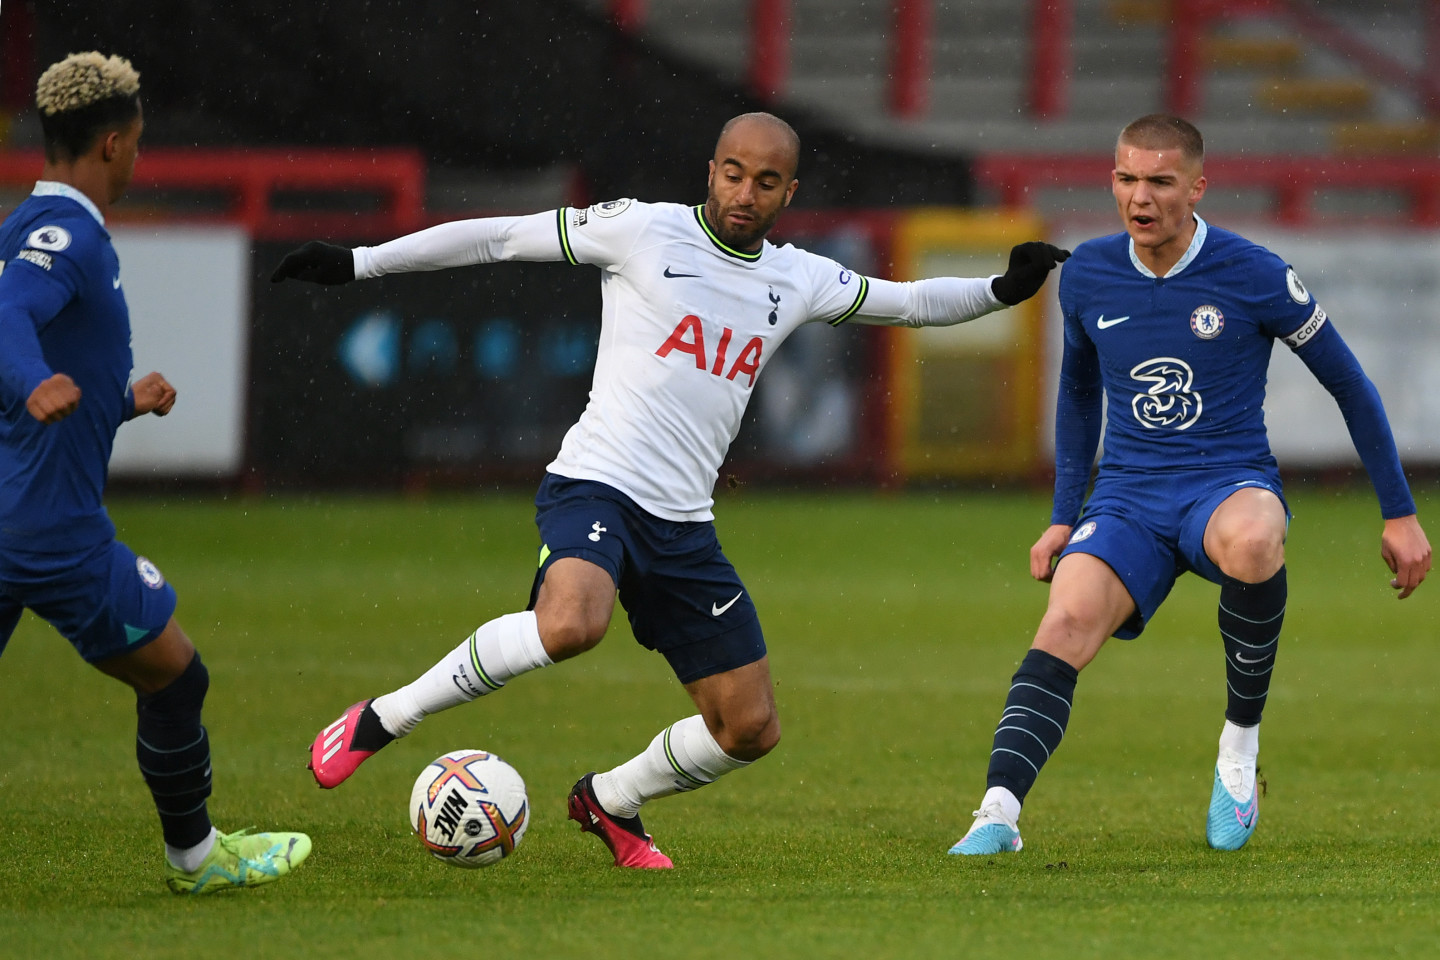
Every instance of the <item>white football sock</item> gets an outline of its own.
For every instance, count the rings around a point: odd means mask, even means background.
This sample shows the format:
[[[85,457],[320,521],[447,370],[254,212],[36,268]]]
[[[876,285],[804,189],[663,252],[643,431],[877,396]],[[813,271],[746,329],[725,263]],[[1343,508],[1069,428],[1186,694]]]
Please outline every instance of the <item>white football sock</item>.
[[[987,818],[982,813],[992,805],[998,805],[1000,813],[1007,825],[1013,828],[1018,824],[1018,820],[1021,810],[1021,802],[1010,789],[1002,787],[990,787],[986,792],[979,807],[982,812],[981,821]]]
[[[191,874],[198,869],[213,847],[217,837],[217,830],[212,826],[208,835],[200,843],[188,848],[178,848],[165,843],[166,858],[170,864],[180,870]]]
[[[1219,741],[1219,747],[1253,759],[1258,757],[1258,743],[1259,725],[1242,727],[1226,719]]]
[[[391,693],[376,698],[371,705],[386,730],[398,738],[410,733],[424,717],[498,690],[512,677],[553,663],[542,644],[534,611],[526,611],[500,617],[485,624],[415,681]]]
[[[608,772],[597,774],[592,783],[597,799],[605,810],[613,816],[625,818],[637,816],[641,806],[649,800],[695,789],[708,784],[729,772],[749,765],[749,761],[739,761],[725,753],[708,730],[701,716],[695,715],[677,722],[656,736],[642,753]]]
[[[1257,776],[1258,743],[1259,725],[1241,727],[1226,719],[1219,741],[1217,768],[1221,781],[1237,803],[1245,803],[1254,795]]]

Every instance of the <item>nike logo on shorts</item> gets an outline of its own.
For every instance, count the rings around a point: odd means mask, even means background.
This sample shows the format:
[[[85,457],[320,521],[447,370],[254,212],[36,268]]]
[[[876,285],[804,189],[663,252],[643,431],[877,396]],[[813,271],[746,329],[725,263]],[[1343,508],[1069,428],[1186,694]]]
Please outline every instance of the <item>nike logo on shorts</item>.
[[[1106,329],[1130,319],[1129,315],[1124,316],[1112,319],[1107,321],[1102,313],[1096,324],[1098,329]]]
[[[723,614],[733,606],[743,594],[743,590],[723,605],[716,604],[712,603],[712,615],[717,617]]]

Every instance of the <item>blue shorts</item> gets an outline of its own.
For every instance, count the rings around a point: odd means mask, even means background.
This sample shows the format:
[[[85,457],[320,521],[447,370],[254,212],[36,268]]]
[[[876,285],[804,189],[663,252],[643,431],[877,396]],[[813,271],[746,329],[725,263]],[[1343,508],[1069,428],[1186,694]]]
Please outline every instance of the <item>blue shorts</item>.
[[[1113,635],[1124,640],[1136,638],[1170,592],[1179,575],[1189,570],[1212,582],[1220,583],[1224,575],[1204,551],[1203,537],[1211,515],[1224,500],[1243,487],[1258,487],[1271,491],[1285,503],[1278,475],[1270,471],[1250,469],[1178,472],[1172,475],[1100,477],[1061,556],[1078,553],[1093,555],[1107,563],[1123,583],[1135,603],[1136,611]]]
[[[723,554],[712,523],[666,521],[651,515],[618,490],[605,484],[547,474],[536,495],[536,522],[542,541],[539,564],[530,595],[532,609],[549,566],[562,557],[576,557],[603,567],[612,577],[636,639],[644,646],[663,654],[683,684],[757,662],[767,653],[754,604],[730,561]]]
[[[176,593],[152,562],[133,553],[125,544],[111,540],[80,556],[37,555],[12,552],[0,554],[0,653],[4,649],[24,609],[28,607],[51,624],[70,641],[82,658],[92,663],[130,652],[157,638],[171,619],[177,603]]]

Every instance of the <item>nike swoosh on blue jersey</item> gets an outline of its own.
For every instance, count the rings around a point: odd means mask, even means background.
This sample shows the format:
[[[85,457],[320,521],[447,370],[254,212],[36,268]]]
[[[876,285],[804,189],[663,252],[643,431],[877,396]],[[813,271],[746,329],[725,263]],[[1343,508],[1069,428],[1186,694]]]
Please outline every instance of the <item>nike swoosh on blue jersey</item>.
[[[1106,329],[1130,319],[1129,315],[1124,316],[1107,321],[1102,313],[1096,324],[1098,329]]]
[[[675,273],[667,266],[662,275],[667,278],[697,278],[701,276],[697,274],[679,273]]]

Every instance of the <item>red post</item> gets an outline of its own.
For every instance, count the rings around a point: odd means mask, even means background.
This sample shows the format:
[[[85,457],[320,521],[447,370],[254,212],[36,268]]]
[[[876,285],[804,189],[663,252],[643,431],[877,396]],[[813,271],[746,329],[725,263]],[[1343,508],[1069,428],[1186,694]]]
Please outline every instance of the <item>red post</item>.
[[[642,28],[645,17],[645,0],[609,0],[609,15],[613,23],[623,31],[629,33],[636,33]]]
[[[1165,110],[1183,117],[1191,117],[1200,109],[1202,95],[1202,36],[1207,20],[1206,5],[1198,2],[1179,2],[1170,5],[1171,19],[1167,41],[1167,58],[1164,94]]]
[[[783,94],[789,66],[789,43],[791,31],[790,0],[751,0],[750,9],[751,53],[748,82],[750,92],[759,99],[770,102]]]
[[[928,108],[928,89],[931,76],[930,47],[932,16],[932,0],[893,0],[889,99],[890,110],[897,117],[911,119],[923,116]]]
[[[1028,99],[1031,114],[1038,119],[1060,119],[1068,111],[1068,89],[1072,68],[1072,43],[1074,24],[1072,0],[1032,0],[1031,58]]]

